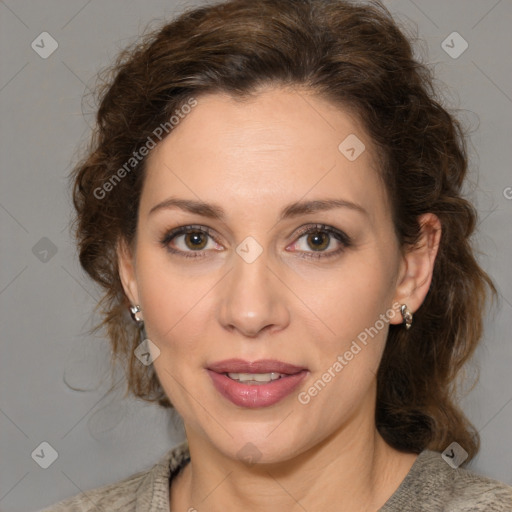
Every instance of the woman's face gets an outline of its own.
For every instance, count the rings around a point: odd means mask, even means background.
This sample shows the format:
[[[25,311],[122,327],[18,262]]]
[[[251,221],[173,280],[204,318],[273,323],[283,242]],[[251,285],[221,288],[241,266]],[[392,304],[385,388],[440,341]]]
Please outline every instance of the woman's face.
[[[132,261],[122,255],[121,276],[129,298],[141,306],[148,339],[161,351],[153,363],[164,390],[183,418],[188,435],[208,442],[227,456],[235,458],[257,457],[262,463],[286,460],[341,432],[356,434],[374,423],[376,375],[390,323],[402,322],[397,301],[404,299],[403,280],[405,268],[395,235],[385,191],[374,164],[379,160],[368,137],[353,117],[309,93],[269,88],[250,101],[238,102],[226,95],[214,94],[198,97],[198,104],[149,155]],[[239,383],[225,373],[268,373],[254,378],[281,378],[269,383]],[[215,363],[234,359],[249,363],[268,359],[290,365],[232,366]],[[338,201],[336,206],[315,208],[315,201]],[[170,233],[180,227],[190,227],[191,233]],[[180,200],[182,207],[171,204],[170,200]]]

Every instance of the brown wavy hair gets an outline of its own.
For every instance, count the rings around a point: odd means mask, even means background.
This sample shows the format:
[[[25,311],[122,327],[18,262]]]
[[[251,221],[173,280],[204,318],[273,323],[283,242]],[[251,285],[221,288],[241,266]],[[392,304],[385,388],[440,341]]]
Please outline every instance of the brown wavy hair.
[[[391,324],[377,380],[376,426],[386,442],[400,451],[418,453],[426,448],[442,451],[455,440],[469,453],[468,463],[479,449],[479,435],[456,404],[456,376],[471,357],[482,334],[483,312],[489,291],[497,295],[493,282],[477,263],[470,242],[477,218],[475,207],[461,195],[467,171],[467,154],[464,130],[455,116],[442,107],[436,93],[432,71],[413,56],[410,36],[405,36],[386,8],[378,1],[358,5],[345,1],[309,0],[233,0],[186,11],[174,20],[148,32],[120,53],[115,63],[99,75],[97,122],[85,156],[72,172],[74,205],[77,213],[75,226],[81,266],[105,291],[98,307],[103,315],[101,324],[111,342],[112,366],[120,361],[127,374],[126,393],[172,408],[152,366],[145,367],[134,357],[134,350],[141,340],[139,331],[127,313],[129,304],[120,282],[115,248],[120,240],[132,242],[135,232],[146,158],[142,158],[111,187],[107,185],[138,149],[185,103],[206,93],[225,92],[236,98],[247,97],[266,86],[301,87],[357,114],[379,151],[381,172],[391,203],[396,236],[403,249],[417,241],[419,234],[418,216],[429,211],[440,217],[442,235],[429,292],[415,316],[412,330]]]

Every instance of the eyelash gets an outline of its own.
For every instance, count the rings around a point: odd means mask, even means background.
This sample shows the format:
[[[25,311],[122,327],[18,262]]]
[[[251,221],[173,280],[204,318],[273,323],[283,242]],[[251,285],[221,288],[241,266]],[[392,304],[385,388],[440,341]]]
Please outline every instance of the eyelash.
[[[312,233],[326,233],[332,236],[342,244],[341,248],[335,251],[323,252],[305,252],[299,257],[314,259],[328,258],[336,256],[352,245],[350,237],[343,232],[329,226],[321,224],[316,224],[300,229],[297,235],[298,239],[302,238],[305,235]],[[181,235],[192,233],[198,233],[205,234],[215,240],[212,230],[204,226],[194,225],[180,226],[165,233],[164,237],[160,240],[160,244],[171,253],[188,258],[206,257],[204,254],[205,250],[191,251],[183,251],[172,248],[169,244],[175,238]]]

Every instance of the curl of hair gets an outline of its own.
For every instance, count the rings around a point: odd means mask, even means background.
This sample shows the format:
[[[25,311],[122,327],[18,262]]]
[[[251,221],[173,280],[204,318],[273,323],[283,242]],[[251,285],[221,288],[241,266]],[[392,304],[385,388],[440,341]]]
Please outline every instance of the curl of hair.
[[[397,237],[404,250],[417,242],[420,231],[417,217],[430,211],[439,217],[442,225],[442,236],[429,292],[415,316],[411,331],[391,324],[377,379],[376,426],[386,441],[400,451],[418,453],[426,448],[442,451],[455,439],[469,454],[468,463],[479,449],[479,436],[457,405],[454,398],[455,377],[471,357],[482,334],[482,314],[489,289],[497,293],[490,278],[477,263],[469,241],[478,217],[472,204],[462,197],[461,189],[467,172],[467,156],[463,131],[458,121],[437,101],[430,70],[413,57],[411,44],[383,5],[376,1],[362,6],[339,0],[234,0],[186,11],[174,20],[140,38],[137,43],[125,49],[107,71],[103,86],[98,88],[99,107],[96,126],[85,157],[72,172],[80,265],[105,291],[98,307],[104,316],[101,325],[110,339],[113,361],[121,361],[127,374],[127,392],[169,408],[171,405],[152,367],[143,367],[133,355],[141,334],[127,314],[128,303],[119,278],[116,250],[119,240],[132,241],[135,234],[139,199],[144,178],[144,157],[100,200],[95,191],[104,186],[161,125],[188,100],[207,93],[224,92],[242,100],[266,86],[300,87],[356,113],[379,151],[380,171],[388,192]]]

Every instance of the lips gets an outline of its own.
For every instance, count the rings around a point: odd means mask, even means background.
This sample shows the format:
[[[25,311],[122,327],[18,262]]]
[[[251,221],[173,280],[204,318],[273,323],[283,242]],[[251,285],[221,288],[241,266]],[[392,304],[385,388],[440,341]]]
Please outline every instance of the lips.
[[[239,359],[230,359],[210,364],[207,369],[215,389],[225,398],[239,407],[252,408],[266,407],[277,403],[293,392],[309,373],[307,369],[277,360],[263,360],[250,362]],[[250,381],[240,382],[231,378],[228,374],[280,374],[278,379],[267,382],[256,382]]]
[[[279,373],[288,375],[292,375],[300,372],[307,369],[306,368],[275,360],[262,360],[250,362],[240,359],[230,359],[213,363],[208,365],[208,369],[220,374],[227,373]]]

